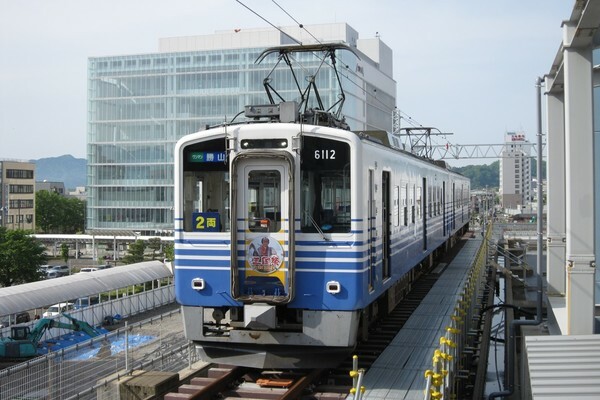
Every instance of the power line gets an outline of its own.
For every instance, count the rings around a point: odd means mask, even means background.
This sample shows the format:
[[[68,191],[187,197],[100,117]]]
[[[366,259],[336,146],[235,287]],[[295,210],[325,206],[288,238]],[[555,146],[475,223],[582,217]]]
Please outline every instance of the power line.
[[[360,85],[355,82],[346,74],[342,73],[341,75],[349,82],[361,90],[368,96],[378,103],[391,114],[395,110],[379,99]],[[235,0],[241,5],[278,31],[282,33],[301,46],[303,45],[303,43],[282,30],[282,29],[276,26],[264,17],[246,5],[241,0]],[[322,44],[304,25],[297,20],[276,1],[272,0],[272,2],[297,24],[299,28],[304,29],[317,43]],[[414,127],[422,127],[423,125],[416,121],[411,116],[400,110],[400,118],[405,120],[409,124]],[[313,52],[313,55],[330,67],[332,67],[328,62]]]
[[[239,0],[235,0],[240,4],[274,28],[276,29],[290,38],[295,42],[300,45],[303,43],[301,42],[279,28],[269,21],[264,17],[244,4]],[[360,89],[366,94],[369,95],[376,101],[385,108],[391,113],[394,109],[389,106],[362,87],[352,80],[346,74],[340,74],[345,78],[351,83]],[[305,30],[314,40],[320,44],[322,44],[305,26],[298,21],[280,5],[274,0],[271,1],[276,5],[297,24],[300,28]],[[325,64],[332,68],[332,65],[331,65],[317,54],[313,52],[314,56],[321,61],[324,61]]]
[[[274,0],[271,1],[276,5],[287,15],[297,24],[298,24],[299,28],[304,29],[314,40],[320,44],[322,44],[311,32],[306,29],[304,25],[299,22],[291,15],[280,5]]]
[[[295,42],[300,45],[302,45],[302,43],[273,24],[265,18],[247,6],[239,0],[236,0],[238,3],[257,16],[274,28],[291,39]]]

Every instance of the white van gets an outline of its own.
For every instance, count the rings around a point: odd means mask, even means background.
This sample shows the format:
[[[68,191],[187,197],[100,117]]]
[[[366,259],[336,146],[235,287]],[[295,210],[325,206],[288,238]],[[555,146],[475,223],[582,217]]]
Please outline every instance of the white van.
[[[50,306],[42,315],[44,318],[51,317],[61,314],[65,312],[68,312],[74,309],[74,304],[69,302],[64,302],[66,303],[60,303]]]

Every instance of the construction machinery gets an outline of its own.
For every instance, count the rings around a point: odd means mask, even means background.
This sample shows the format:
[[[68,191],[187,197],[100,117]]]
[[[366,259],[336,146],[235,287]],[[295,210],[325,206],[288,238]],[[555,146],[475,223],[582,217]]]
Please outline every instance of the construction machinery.
[[[40,342],[45,332],[49,329],[54,328],[65,329],[74,331],[83,332],[91,337],[99,336],[103,333],[87,323],[76,319],[68,314],[62,314],[62,316],[70,320],[70,323],[65,323],[55,319],[49,318],[41,318],[31,330],[29,326],[16,326],[11,328],[11,336],[7,338],[0,337],[0,358],[27,358],[37,356]]]

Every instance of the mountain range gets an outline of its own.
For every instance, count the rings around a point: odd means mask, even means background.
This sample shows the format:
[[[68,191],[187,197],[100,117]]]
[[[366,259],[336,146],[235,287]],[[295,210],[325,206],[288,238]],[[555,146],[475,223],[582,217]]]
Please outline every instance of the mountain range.
[[[74,189],[79,186],[86,186],[86,177],[87,159],[76,158],[71,155],[64,155],[57,157],[42,158],[37,160],[29,160],[36,164],[36,181],[41,181],[64,182],[65,189]]]

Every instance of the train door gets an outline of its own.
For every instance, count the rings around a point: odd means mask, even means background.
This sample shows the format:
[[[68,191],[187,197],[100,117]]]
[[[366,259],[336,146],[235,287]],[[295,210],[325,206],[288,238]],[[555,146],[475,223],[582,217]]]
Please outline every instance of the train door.
[[[382,274],[384,280],[391,276],[390,269],[390,256],[391,252],[390,243],[391,231],[390,208],[390,171],[384,171],[382,175],[382,246],[383,254],[382,258],[383,266],[383,270]]]
[[[452,206],[451,219],[451,229],[454,230],[456,226],[456,189],[454,181],[452,184],[452,192],[451,197],[452,195],[451,202]]]
[[[423,250],[427,250],[427,214],[429,211],[427,208],[428,204],[427,181],[426,177],[423,177],[422,180],[423,187],[422,192],[423,199],[422,200],[422,204],[423,210],[422,214],[423,222]]]
[[[446,236],[447,232],[447,223],[446,202],[446,183],[444,180],[442,183],[442,194],[441,198],[442,206],[442,211],[443,231],[443,236]]]
[[[376,259],[377,255],[376,250],[376,202],[374,194],[375,192],[375,181],[374,170],[370,169],[369,171],[368,200],[368,234],[369,242],[368,240],[369,264],[369,269],[368,280],[369,290],[374,290],[374,283]]]
[[[292,161],[285,156],[269,158],[236,158],[232,165],[232,184],[235,194],[232,198],[232,210],[235,210],[235,220],[232,214],[232,221],[236,221],[238,229],[232,229],[232,298],[246,302],[273,302],[282,303],[291,301],[293,297],[293,257],[289,257],[290,248],[293,244],[293,230],[288,227],[293,206]]]

